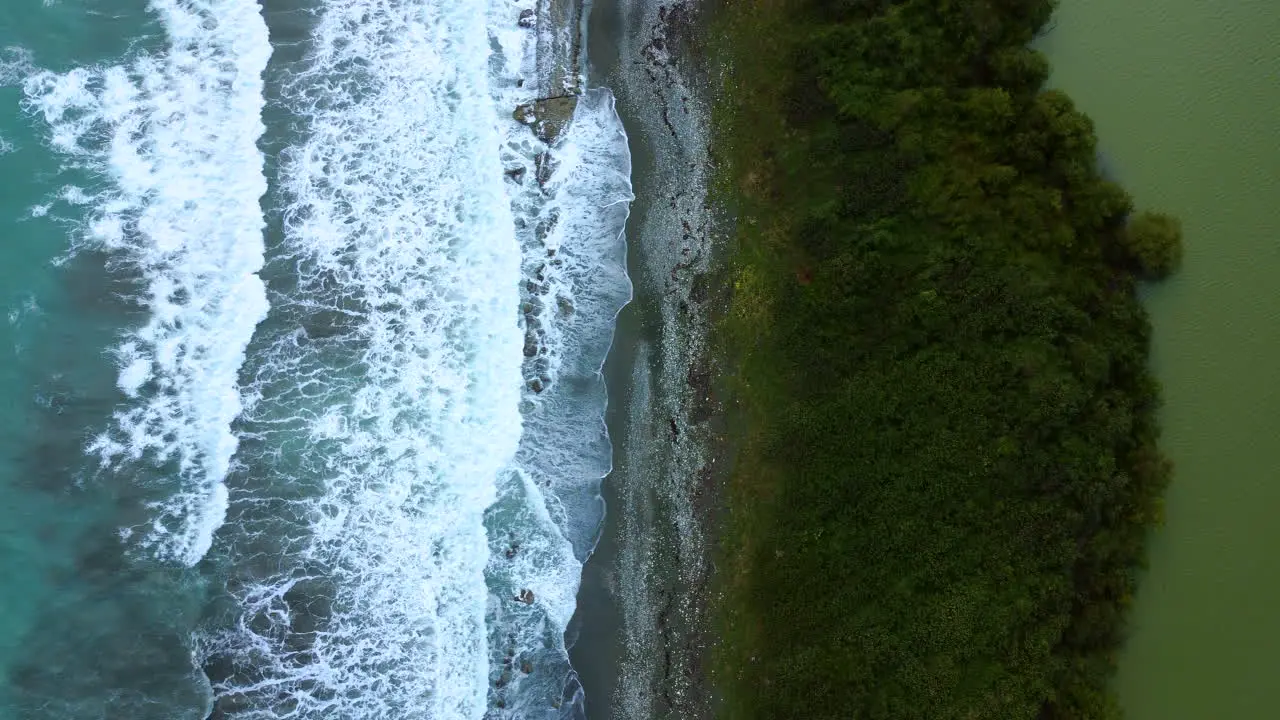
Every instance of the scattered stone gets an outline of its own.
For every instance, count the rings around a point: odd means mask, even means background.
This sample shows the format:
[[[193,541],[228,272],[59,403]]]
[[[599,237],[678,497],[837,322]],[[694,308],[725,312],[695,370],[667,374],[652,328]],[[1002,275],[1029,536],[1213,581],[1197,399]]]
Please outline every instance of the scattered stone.
[[[557,296],[557,304],[561,312],[565,315],[571,315],[574,313],[575,309],[571,301],[567,298],[562,296]]]
[[[534,378],[528,382],[528,387],[535,393],[541,394],[546,387],[540,378]]]
[[[535,10],[530,9],[526,9],[521,12],[518,21],[519,26],[527,29],[536,27],[537,21]]]
[[[535,227],[535,237],[539,242],[544,243],[559,222],[559,213],[553,212],[550,216],[539,221]]]
[[[507,559],[513,559],[518,552],[520,547],[519,543],[514,543],[503,553]]]
[[[536,337],[532,333],[526,334],[523,350],[524,357],[535,357],[538,353],[538,345]]]
[[[525,604],[530,605],[535,601],[534,593],[528,589],[522,589],[519,595],[514,599]]]
[[[527,659],[521,661],[520,669],[522,673],[526,674],[530,674],[533,670],[533,666],[531,662]]]
[[[518,184],[523,184],[523,180],[526,174],[526,169],[523,165],[519,167],[511,168],[505,172],[506,177]]]
[[[548,153],[539,153],[535,158],[535,176],[540,187],[545,187],[551,178],[558,165]]]
[[[696,274],[691,278],[689,293],[689,299],[695,303],[701,305],[706,303],[709,295],[709,291],[707,279],[704,274]]]

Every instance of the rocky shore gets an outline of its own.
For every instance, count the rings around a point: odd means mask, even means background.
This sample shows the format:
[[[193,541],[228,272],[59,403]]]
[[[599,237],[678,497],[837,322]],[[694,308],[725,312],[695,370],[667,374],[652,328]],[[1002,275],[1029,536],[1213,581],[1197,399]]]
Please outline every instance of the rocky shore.
[[[593,84],[612,88],[631,142],[635,199],[627,229],[630,274],[636,297],[620,319],[617,338],[606,369],[610,396],[609,423],[615,449],[615,470],[604,483],[608,515],[601,543],[585,569],[573,658],[585,688],[587,717],[642,720],[710,718],[712,702],[705,657],[710,641],[709,588],[714,547],[712,533],[717,505],[715,454],[711,452],[717,416],[707,341],[711,296],[709,280],[719,254],[709,202],[709,103],[699,3],[649,0],[595,0],[588,29]]]
[[[522,11],[518,21],[521,27],[532,29],[538,34],[535,49],[535,63],[537,78],[537,98],[534,102],[518,106],[513,112],[513,118],[531,127],[540,139],[549,144],[554,144],[571,120],[579,97],[584,90],[583,38],[584,0],[537,0],[536,8]]]

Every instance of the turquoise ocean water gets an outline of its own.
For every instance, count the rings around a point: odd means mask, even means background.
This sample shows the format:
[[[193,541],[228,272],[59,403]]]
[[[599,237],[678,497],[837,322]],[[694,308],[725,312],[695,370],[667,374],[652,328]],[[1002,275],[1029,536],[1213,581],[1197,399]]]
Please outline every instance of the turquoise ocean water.
[[[86,12],[84,8],[19,0],[0,7],[0,150],[0,166],[6,179],[0,186],[0,231],[4,240],[0,277],[6,312],[0,382],[4,451],[0,458],[0,571],[6,579],[0,590],[0,664],[6,680],[0,689],[4,717],[96,717],[91,709],[74,708],[84,687],[116,685],[121,695],[153,690],[167,705],[201,705],[203,690],[194,682],[184,639],[195,619],[190,608],[203,595],[199,579],[184,572],[152,574],[145,564],[124,568],[116,528],[131,511],[130,488],[97,478],[96,465],[83,451],[91,434],[105,426],[119,397],[115,364],[107,352],[124,329],[139,322],[140,309],[130,301],[132,278],[105,270],[105,255],[95,248],[70,256],[79,207],[55,199],[69,185],[88,187],[99,181],[89,169],[69,167],[48,144],[44,129],[24,109],[23,81],[38,67],[56,70],[113,60],[133,48],[159,44],[156,25],[141,2],[118,2]],[[88,703],[105,712],[101,695]],[[162,717],[143,711],[138,717]]]
[[[0,718],[572,718],[582,697],[563,645],[582,566],[602,519],[598,487],[610,461],[600,369],[618,309],[629,297],[622,232],[630,196],[627,144],[607,90],[587,90],[568,133],[550,148],[510,118],[513,107],[531,99],[540,29],[517,21],[533,0],[176,0],[9,0],[0,7],[0,287],[4,302],[0,376]]]

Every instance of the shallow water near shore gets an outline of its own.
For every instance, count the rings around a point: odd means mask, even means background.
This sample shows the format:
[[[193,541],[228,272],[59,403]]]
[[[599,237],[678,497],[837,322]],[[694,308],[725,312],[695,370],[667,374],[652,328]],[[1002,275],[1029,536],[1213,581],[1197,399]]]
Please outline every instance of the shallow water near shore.
[[[1153,322],[1153,367],[1163,386],[1162,447],[1176,467],[1166,499],[1166,525],[1151,537],[1149,570],[1141,576],[1117,679],[1120,702],[1130,720],[1273,717],[1273,690],[1280,681],[1273,654],[1280,641],[1280,575],[1273,560],[1280,536],[1275,510],[1280,504],[1280,394],[1273,377],[1280,360],[1280,96],[1280,11],[1268,0],[1242,0],[1238,2],[1063,0],[1042,46],[1054,67],[1050,83],[1067,91],[1095,123],[1108,168],[1142,206],[1178,214],[1184,223],[1186,255],[1182,272],[1148,291],[1145,300]]]

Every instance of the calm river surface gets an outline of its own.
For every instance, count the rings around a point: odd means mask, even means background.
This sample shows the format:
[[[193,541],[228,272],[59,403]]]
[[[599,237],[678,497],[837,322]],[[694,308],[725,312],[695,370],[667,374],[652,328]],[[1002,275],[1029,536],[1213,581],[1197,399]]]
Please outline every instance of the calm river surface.
[[[1183,273],[1150,292],[1148,306],[1154,324],[1154,367],[1164,386],[1163,445],[1177,467],[1167,499],[1166,525],[1152,540],[1149,565],[1132,614],[1132,635],[1119,662],[1118,691],[1129,720],[1274,717],[1274,688],[1280,685],[1274,650],[1280,646],[1280,451],[1280,388],[1275,379],[1280,360],[1280,92],[1280,7],[1272,0],[1062,0],[1053,30],[1041,44],[1055,67],[1051,83],[1068,91],[1095,122],[1107,167],[1132,192],[1138,205],[1177,213],[1184,220],[1187,253]]]

